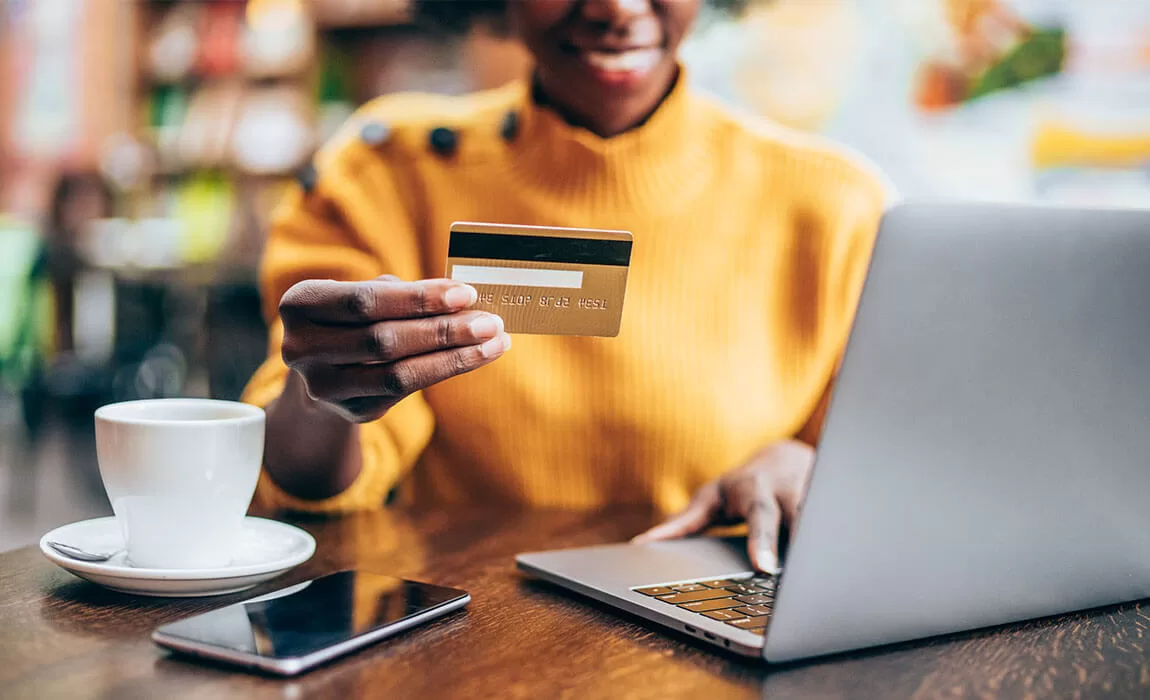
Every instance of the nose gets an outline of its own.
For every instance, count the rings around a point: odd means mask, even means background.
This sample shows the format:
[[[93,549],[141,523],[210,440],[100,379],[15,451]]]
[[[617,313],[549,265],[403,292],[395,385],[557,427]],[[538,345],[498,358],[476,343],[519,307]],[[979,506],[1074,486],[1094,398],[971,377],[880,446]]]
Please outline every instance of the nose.
[[[624,23],[636,17],[652,14],[652,0],[585,0],[582,4],[582,13],[585,19],[592,22],[614,25]]]

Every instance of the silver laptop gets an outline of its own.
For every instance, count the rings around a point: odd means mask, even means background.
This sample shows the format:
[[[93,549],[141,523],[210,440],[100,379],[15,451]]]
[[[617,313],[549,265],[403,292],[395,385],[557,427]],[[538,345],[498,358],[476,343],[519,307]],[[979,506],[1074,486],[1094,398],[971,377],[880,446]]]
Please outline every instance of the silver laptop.
[[[779,579],[752,573],[741,541],[702,538],[637,546],[617,545],[519,555],[522,571],[736,653],[782,662],[938,635],[1150,597],[1150,211],[1100,211],[963,203],[904,203],[884,218],[801,514]]]

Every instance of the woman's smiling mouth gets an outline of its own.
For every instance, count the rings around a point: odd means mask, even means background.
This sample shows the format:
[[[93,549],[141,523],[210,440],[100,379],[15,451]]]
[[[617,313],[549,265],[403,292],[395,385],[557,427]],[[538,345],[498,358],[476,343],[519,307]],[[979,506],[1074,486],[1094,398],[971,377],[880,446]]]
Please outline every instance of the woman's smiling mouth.
[[[664,50],[660,47],[635,47],[623,49],[583,48],[572,45],[571,50],[596,78],[603,82],[615,85],[632,84],[642,79],[654,69],[663,60]]]

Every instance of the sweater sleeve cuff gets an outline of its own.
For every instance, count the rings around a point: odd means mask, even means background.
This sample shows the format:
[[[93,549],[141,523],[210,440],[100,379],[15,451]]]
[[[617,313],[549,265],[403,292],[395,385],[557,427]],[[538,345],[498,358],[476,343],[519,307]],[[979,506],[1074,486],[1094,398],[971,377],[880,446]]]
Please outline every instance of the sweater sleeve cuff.
[[[418,394],[399,403],[383,418],[373,423],[361,425],[356,434],[360,444],[362,464],[360,472],[347,488],[334,496],[317,500],[302,499],[291,495],[278,486],[265,469],[261,469],[253,506],[261,512],[290,512],[333,515],[376,509],[382,506],[389,492],[416,461],[430,439],[433,427],[430,409]],[[254,402],[262,397],[258,391],[253,391],[248,397]],[[268,400],[272,400],[280,394],[277,390]]]
[[[388,480],[382,469],[378,468],[378,458],[369,457],[370,449],[361,436],[361,445],[364,453],[361,471],[349,487],[340,493],[325,499],[315,500],[301,499],[287,493],[276,484],[265,469],[261,470],[254,503],[259,510],[267,512],[290,512],[331,515],[343,514],[366,509],[378,508],[382,503],[386,494]]]

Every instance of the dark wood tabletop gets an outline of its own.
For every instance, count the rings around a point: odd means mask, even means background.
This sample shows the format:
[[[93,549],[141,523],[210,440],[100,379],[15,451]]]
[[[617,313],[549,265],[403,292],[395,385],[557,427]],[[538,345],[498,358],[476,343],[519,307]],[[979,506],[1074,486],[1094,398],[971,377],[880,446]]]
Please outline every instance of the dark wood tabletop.
[[[650,517],[637,511],[586,513],[476,509],[456,513],[383,511],[333,520],[301,522],[318,539],[317,553],[311,561],[254,591],[229,596],[188,600],[140,598],[111,592],[78,579],[52,565],[33,547],[0,555],[0,698],[340,698],[661,698],[920,697],[1150,697],[1150,604],[1131,604],[944,639],[787,666],[769,667],[730,655],[646,625],[522,576],[514,569],[513,556],[520,551],[618,541],[648,526]],[[466,612],[454,614],[293,679],[276,679],[180,660],[155,647],[148,637],[155,626],[350,566],[467,589],[474,599]]]

